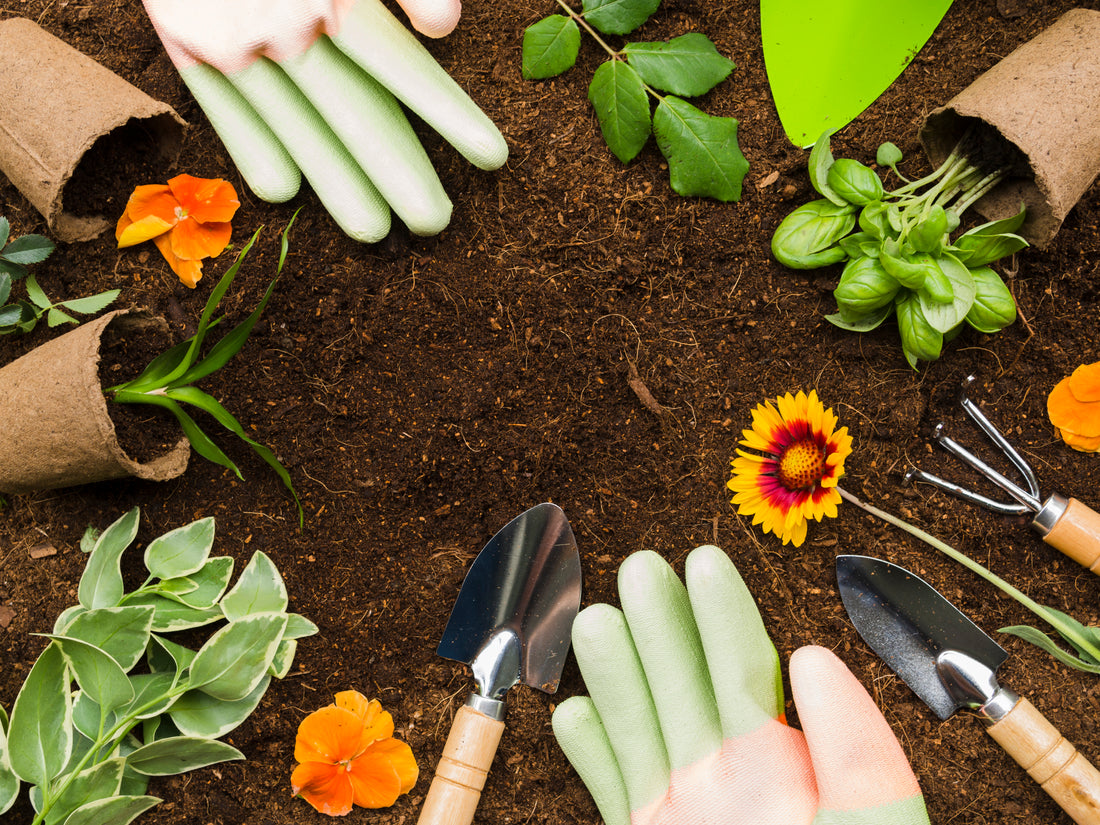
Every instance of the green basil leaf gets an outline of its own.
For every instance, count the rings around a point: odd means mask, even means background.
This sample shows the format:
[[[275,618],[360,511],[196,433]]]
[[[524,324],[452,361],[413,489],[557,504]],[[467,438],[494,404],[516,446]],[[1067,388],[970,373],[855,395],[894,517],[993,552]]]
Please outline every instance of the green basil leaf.
[[[880,253],[879,259],[887,272],[906,288],[913,290],[922,288],[934,265],[929,257],[913,258],[904,256],[897,242],[891,239],[887,239],[883,243]]]
[[[532,80],[543,79],[559,75],[573,66],[578,56],[581,39],[579,28],[574,20],[566,16],[554,14],[541,20],[525,29],[522,44],[522,74],[525,79]]]
[[[106,712],[110,712],[131,702],[133,698],[133,688],[125,672],[113,658],[98,647],[78,639],[49,634],[50,639],[57,643],[80,688]]]
[[[879,253],[878,244],[873,235],[860,231],[844,237],[837,241],[837,245],[843,250],[848,257],[853,259],[863,257],[877,258]]]
[[[1022,225],[1026,217],[1026,207],[1021,202],[1021,209],[1017,214],[1009,218],[987,222],[969,230],[962,237],[985,236],[1003,234],[1014,234]]]
[[[82,806],[95,801],[113,797],[119,792],[124,766],[124,760],[120,758],[111,758],[83,770],[74,776],[71,781],[61,792],[51,807],[44,821],[48,825],[61,825],[69,815]]]
[[[887,205],[879,201],[875,201],[865,205],[859,212],[858,222],[861,230],[869,236],[880,241],[894,237],[896,234],[887,217]]]
[[[625,44],[622,53],[644,82],[657,89],[684,97],[694,97],[704,94],[726,78],[733,70],[734,62],[719,54],[711,39],[700,33],[689,33],[661,43],[644,42]]]
[[[120,567],[120,555],[133,541],[136,536],[140,517],[139,509],[135,507],[113,523],[100,534],[90,555],[78,587],[79,603],[88,609],[117,606],[124,593],[124,589]]]
[[[876,163],[880,166],[884,166],[896,169],[896,164],[900,162],[903,158],[902,152],[894,143],[887,141],[879,146],[876,153]]]
[[[916,370],[918,361],[933,361],[938,359],[942,351],[943,334],[932,327],[924,317],[918,297],[913,293],[908,293],[903,297],[895,299],[895,306],[904,354],[911,366]]]
[[[76,810],[65,820],[65,825],[127,825],[143,813],[158,804],[161,800],[151,796],[124,796],[120,795],[87,803]]]
[[[974,302],[976,291],[976,285],[973,277],[967,268],[951,255],[944,255],[937,259],[932,259],[942,279],[947,282],[948,301],[944,301],[941,297],[928,294],[928,288],[937,281],[930,277],[925,283],[925,288],[917,292],[923,315],[930,326],[942,333],[947,334],[963,323]]]
[[[711,197],[724,202],[737,201],[741,198],[742,182],[749,168],[737,142],[737,119],[711,116],[678,97],[669,95],[661,99],[654,114],[653,129],[660,150],[668,161],[671,187],[678,195]]]
[[[588,97],[595,110],[602,134],[608,146],[621,162],[628,163],[637,155],[645,144],[651,132],[650,104],[641,79],[633,68],[617,60],[610,60],[600,65],[595,72],[589,87]]]
[[[166,579],[187,576],[202,569],[206,562],[213,544],[216,524],[211,516],[174,529],[152,540],[147,547],[144,556],[145,565],[151,574],[157,578]]]
[[[868,312],[864,314],[856,314],[846,311],[844,307],[839,307],[840,311],[838,313],[825,316],[829,322],[840,328],[855,332],[867,332],[879,327],[893,312],[893,306],[889,305]]]
[[[221,701],[199,690],[191,690],[184,693],[170,709],[169,714],[177,729],[187,736],[217,739],[234,730],[251,714],[264,695],[271,681],[270,676],[265,676],[247,696],[235,701]]]
[[[606,34],[625,34],[641,26],[658,8],[660,0],[582,0],[583,18],[598,30]]]
[[[774,257],[786,266],[797,269],[808,269],[817,268],[841,261],[847,256],[844,250],[834,244],[852,230],[856,220],[854,208],[849,205],[837,206],[825,199],[812,201],[797,208],[781,221],[772,238],[771,247]]]
[[[875,171],[855,160],[842,158],[833,162],[827,173],[827,182],[829,189],[845,201],[860,206],[881,201],[884,191],[881,180]]]
[[[93,609],[81,612],[64,628],[55,630],[55,633],[80,640],[100,648],[114,659],[124,671],[130,671],[140,659],[148,644],[155,611],[151,606],[130,606]]]
[[[140,773],[149,776],[164,776],[178,774],[226,761],[245,759],[244,754],[228,744],[218,741],[199,737],[179,736],[153,742],[137,749],[126,758],[127,765]]]
[[[965,319],[968,324],[982,333],[991,334],[1005,328],[1016,320],[1016,305],[1011,293],[998,274],[989,267],[979,267],[970,271],[975,282],[976,290],[974,302]]]
[[[865,315],[884,306],[892,306],[894,297],[901,287],[897,280],[890,276],[876,258],[862,257],[850,260],[845,266],[839,283],[833,295],[839,306],[850,315]]]
[[[929,215],[920,220],[910,231],[908,235],[908,239],[916,251],[936,254],[943,248],[947,230],[948,221],[946,212],[942,206],[936,205],[930,211]]]
[[[46,785],[61,773],[68,761],[73,743],[72,706],[66,662],[58,645],[51,642],[40,655],[28,675],[15,700],[8,729],[8,756],[12,771],[24,781],[34,785]]]
[[[834,163],[834,159],[830,148],[830,139],[835,130],[826,130],[818,139],[811,150],[808,165],[808,172],[811,183],[815,190],[826,199],[837,206],[843,207],[848,206],[848,202],[838,194],[831,189],[828,180],[828,173]]]
[[[271,613],[283,613],[288,605],[288,596],[284,581],[274,564],[266,554],[261,551],[257,551],[246,566],[236,584],[221,600],[221,608],[226,617],[233,622],[254,614]]]
[[[1024,238],[1014,234],[972,235],[967,234],[959,237],[953,244],[954,248],[958,250],[960,259],[968,266],[972,268],[983,266],[1019,251],[1030,245]]]
[[[287,621],[285,613],[269,613],[251,615],[229,624],[212,635],[198,652],[190,667],[188,685],[224,701],[235,701],[248,695],[265,675],[268,666],[273,658]]]

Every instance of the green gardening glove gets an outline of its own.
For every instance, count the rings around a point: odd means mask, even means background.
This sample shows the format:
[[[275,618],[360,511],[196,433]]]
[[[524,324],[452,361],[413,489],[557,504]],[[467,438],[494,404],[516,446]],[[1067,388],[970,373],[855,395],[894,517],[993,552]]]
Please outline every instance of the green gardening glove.
[[[583,610],[573,625],[573,647],[591,697],[575,696],[560,704],[552,718],[557,740],[592,794],[607,825],[909,825],[929,825],[922,795],[904,752],[874,702],[842,662],[827,649],[811,646],[796,650],[790,661],[791,684],[803,731],[786,726],[779,659],[752,598],[730,559],[717,547],[703,545],[688,555],[684,585],[660,555],[646,551],[633,554],[620,567],[618,581],[622,611],[601,603]]]

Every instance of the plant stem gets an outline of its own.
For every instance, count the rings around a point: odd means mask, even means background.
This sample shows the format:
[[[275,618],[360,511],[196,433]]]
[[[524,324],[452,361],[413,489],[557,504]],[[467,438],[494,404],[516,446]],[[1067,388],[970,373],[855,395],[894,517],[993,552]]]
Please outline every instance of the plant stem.
[[[1089,640],[1064,623],[1051,610],[1036,602],[1019,590],[977,562],[926,532],[874,506],[864,502],[844,489],[836,487],[841,497],[874,516],[894,525],[933,547],[969,569],[1011,597],[1052,626],[1068,640],[1100,662],[1100,650]]]

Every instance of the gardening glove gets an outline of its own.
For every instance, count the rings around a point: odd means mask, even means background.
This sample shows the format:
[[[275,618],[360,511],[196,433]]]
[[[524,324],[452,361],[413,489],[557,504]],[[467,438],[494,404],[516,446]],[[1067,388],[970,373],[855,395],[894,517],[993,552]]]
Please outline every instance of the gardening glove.
[[[222,140],[245,180],[258,197],[271,202],[285,202],[297,193],[303,173],[330,214],[348,235],[365,243],[381,240],[390,229],[390,206],[415,235],[439,234],[449,221],[452,206],[426,154],[397,101],[404,103],[478,168],[496,169],[507,159],[507,146],[498,129],[409,31],[377,0],[143,0],[144,6],[174,65]],[[413,22],[431,34],[445,34],[458,18],[458,0],[407,0]]]
[[[791,683],[803,731],[786,726],[780,664],[752,598],[732,563],[718,547],[695,548],[686,561],[686,588],[662,557],[646,550],[630,556],[619,569],[618,584],[622,611],[605,604],[592,605],[580,613],[572,628],[573,647],[591,697],[570,697],[555,710],[552,722],[557,740],[589,789],[607,825],[651,823],[695,825],[929,825],[922,794],[901,747],[870,696],[836,656],[822,647],[802,647],[790,659]]]

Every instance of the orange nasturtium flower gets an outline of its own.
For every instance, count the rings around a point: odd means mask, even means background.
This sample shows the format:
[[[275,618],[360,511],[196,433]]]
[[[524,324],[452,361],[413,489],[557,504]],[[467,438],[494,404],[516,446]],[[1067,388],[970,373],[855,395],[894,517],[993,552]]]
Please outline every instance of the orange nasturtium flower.
[[[310,714],[300,724],[296,738],[294,758],[299,764],[292,773],[291,782],[294,795],[300,796],[322,813],[339,816],[349,813],[353,804],[368,808],[389,807],[401,795],[409,792],[417,782],[418,768],[408,743],[392,738],[394,728],[392,716],[383,710],[378,700],[369,700],[357,691],[349,690],[335,694],[335,703]]]
[[[814,390],[808,396],[801,391],[795,396],[788,394],[758,406],[752,413],[754,427],[743,431],[742,445],[765,454],[759,455],[738,449],[738,457],[732,461],[732,476],[726,486],[736,493],[732,500],[741,515],[753,515],[753,525],[763,523],[763,530],[772,532],[785,543],[801,546],[806,537],[808,520],[836,516],[841,497],[837,487],[845,460],[852,451],[852,440],[846,427],[836,430],[837,420],[831,409],[825,410]]]
[[[240,204],[233,185],[221,179],[203,179],[182,173],[168,181],[167,185],[143,185],[135,188],[116,227],[116,237],[120,249],[152,239],[173,270],[187,287],[194,288],[202,276],[202,258],[218,256],[228,245],[231,235],[231,220]]]
[[[1078,366],[1071,375],[1061,380],[1050,393],[1047,402],[1048,416],[1057,433],[1067,445],[1078,451],[1089,452],[1100,452],[1100,362]]]

